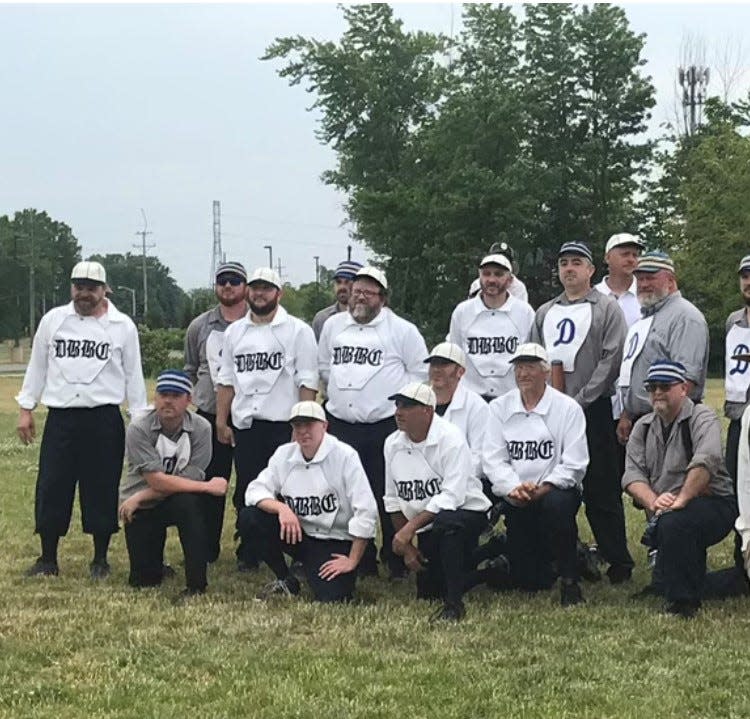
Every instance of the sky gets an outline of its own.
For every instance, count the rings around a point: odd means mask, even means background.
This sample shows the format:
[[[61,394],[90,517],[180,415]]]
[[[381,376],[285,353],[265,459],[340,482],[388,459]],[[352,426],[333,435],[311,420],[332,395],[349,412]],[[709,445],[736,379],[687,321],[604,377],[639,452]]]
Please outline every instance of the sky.
[[[259,60],[276,37],[294,35],[335,40],[345,30],[340,11],[334,4],[266,4],[0,5],[0,216],[33,207],[71,226],[84,254],[138,252],[145,212],[150,248],[184,289],[210,285],[213,238],[213,200],[221,202],[222,245],[227,259],[242,261],[248,269],[268,264],[267,244],[272,247],[274,265],[281,261],[282,277],[295,285],[315,280],[315,255],[329,269],[345,258],[350,243],[354,260],[366,261],[367,249],[349,240],[342,195],[319,180],[322,172],[335,166],[335,154],[315,139],[316,114],[307,111],[313,98],[300,87],[291,87],[275,73],[282,63]],[[742,48],[741,32],[750,26],[750,4],[672,4],[624,3],[633,31],[647,34],[644,73],[650,75],[658,93],[650,130],[675,117],[675,76],[686,37],[699,38],[705,47],[707,65],[719,64],[728,47],[743,63],[738,91],[744,95],[750,85],[750,47]],[[458,29],[460,4],[413,3],[393,5],[406,28],[449,33]],[[719,80],[715,72],[708,89],[719,92]]]

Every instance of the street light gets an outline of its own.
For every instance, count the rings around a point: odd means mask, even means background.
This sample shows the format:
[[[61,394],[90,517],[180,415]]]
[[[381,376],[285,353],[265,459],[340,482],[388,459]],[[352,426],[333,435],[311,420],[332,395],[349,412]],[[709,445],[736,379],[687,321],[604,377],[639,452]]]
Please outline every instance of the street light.
[[[129,287],[123,286],[117,286],[117,290],[124,290],[130,292],[131,295],[132,311],[131,315],[133,319],[135,319],[136,311],[136,293],[135,289]]]
[[[268,250],[269,256],[269,267],[273,269],[273,265],[272,246],[270,245],[265,245],[264,248]]]

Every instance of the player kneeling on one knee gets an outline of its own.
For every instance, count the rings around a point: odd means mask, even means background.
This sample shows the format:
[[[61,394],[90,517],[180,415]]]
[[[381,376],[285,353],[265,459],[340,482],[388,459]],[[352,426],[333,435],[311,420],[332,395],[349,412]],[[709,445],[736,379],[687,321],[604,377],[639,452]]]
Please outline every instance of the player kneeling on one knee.
[[[386,439],[384,450],[386,471],[385,508],[390,515],[394,526],[393,550],[398,556],[403,556],[406,566],[417,573],[417,597],[425,599],[443,599],[443,605],[432,617],[437,620],[458,621],[465,615],[465,609],[462,601],[470,559],[486,522],[486,513],[490,506],[475,471],[471,453],[461,430],[451,423],[435,414],[436,395],[428,385],[412,382],[390,397],[396,404],[395,418],[398,429]]]
[[[181,597],[204,593],[206,584],[209,543],[205,520],[206,507],[203,502],[210,496],[225,496],[228,480],[217,476],[205,481],[205,470],[211,459],[212,434],[209,422],[188,409],[191,399],[192,385],[187,374],[179,370],[166,370],[158,375],[153,409],[129,425],[126,434],[126,451],[130,471],[120,487],[120,516],[125,523],[125,534],[130,563],[129,584],[139,587],[159,585],[164,575],[163,557],[167,526],[177,526],[185,562],[186,588]]]
[[[354,449],[326,432],[328,426],[322,407],[314,401],[301,401],[291,409],[292,442],[281,445],[272,456],[267,467],[248,486],[245,496],[246,506],[239,516],[239,530],[243,541],[276,574],[277,580],[266,587],[258,597],[265,598],[273,594],[289,596],[299,594],[300,583],[291,572],[284,555],[288,554],[302,565],[306,579],[317,601],[326,602],[348,601],[352,598],[356,580],[356,570],[369,539],[375,536],[377,506],[359,457]]]

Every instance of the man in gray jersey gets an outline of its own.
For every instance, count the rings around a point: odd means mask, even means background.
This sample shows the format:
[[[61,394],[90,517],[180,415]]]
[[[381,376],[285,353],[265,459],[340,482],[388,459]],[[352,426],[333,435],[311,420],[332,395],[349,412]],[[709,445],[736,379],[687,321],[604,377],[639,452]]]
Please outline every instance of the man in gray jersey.
[[[319,341],[323,325],[327,319],[335,314],[348,311],[352,283],[356,274],[362,267],[361,263],[350,260],[340,262],[333,275],[334,287],[334,291],[336,298],[335,303],[321,310],[315,315],[311,324],[315,337],[316,341]]]
[[[613,585],[630,579],[634,563],[627,547],[623,503],[616,457],[616,441],[612,419],[611,397],[620,365],[626,328],[624,316],[616,300],[592,288],[590,282],[594,272],[591,250],[583,242],[567,242],[561,246],[558,256],[559,278],[564,290],[560,295],[541,306],[537,311],[531,334],[532,340],[546,347],[551,361],[561,361],[564,369],[564,387],[559,388],[581,406],[586,418],[586,433],[590,462],[583,480],[583,493],[586,515],[602,556],[610,564],[607,573]]]
[[[207,477],[221,476],[230,481],[234,446],[218,442],[216,434],[216,389],[224,332],[231,323],[245,316],[249,309],[247,301],[247,273],[241,262],[224,262],[217,267],[214,291],[219,304],[196,317],[190,324],[186,332],[184,353],[185,357],[184,369],[194,386],[193,399],[199,415],[208,420],[212,429],[212,454],[210,463],[206,470]],[[202,505],[206,513],[205,521],[207,535],[209,539],[208,561],[213,562],[219,557],[226,497],[222,495],[206,497]]]

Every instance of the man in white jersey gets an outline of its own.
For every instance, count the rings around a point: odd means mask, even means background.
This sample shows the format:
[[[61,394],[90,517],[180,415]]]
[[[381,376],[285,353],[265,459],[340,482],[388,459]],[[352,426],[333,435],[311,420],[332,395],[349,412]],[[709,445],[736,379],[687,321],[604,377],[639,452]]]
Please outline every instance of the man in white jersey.
[[[328,425],[322,407],[315,402],[305,401],[293,405],[290,415],[293,441],[278,448],[256,480],[248,486],[239,524],[244,542],[258,547],[259,556],[275,574],[276,579],[261,592],[261,599],[273,595],[292,596],[300,593],[300,585],[284,558],[284,552],[300,562],[316,601],[327,602],[350,601],[355,587],[356,570],[369,540],[376,534],[377,506],[363,468],[356,451],[326,432]]]
[[[21,390],[16,398],[20,408],[17,432],[26,445],[35,439],[34,409],[41,400],[49,409],[41,445],[35,507],[36,531],[41,537],[42,554],[27,572],[29,576],[59,574],[57,552],[59,540],[68,531],[76,483],[79,487],[83,531],[94,536],[94,556],[89,568],[92,580],[106,578],[110,572],[107,555],[111,535],[117,531],[117,492],[123,463],[125,431],[119,405],[127,400],[131,414],[146,409],[146,391],[142,372],[138,333],[131,319],[117,310],[107,298],[106,271],[99,262],[79,262],[71,273],[71,303],[46,312],[39,323]]]
[[[637,285],[634,273],[638,263],[638,259],[646,244],[639,236],[626,233],[620,233],[611,236],[606,244],[604,258],[608,268],[608,273],[594,288],[603,294],[615,298],[623,312],[628,326],[640,319],[641,315],[637,292]]]
[[[385,274],[375,267],[367,266],[358,271],[353,283],[349,311],[332,316],[324,323],[319,344],[318,357],[320,375],[327,388],[326,410],[330,433],[355,448],[358,452],[378,505],[383,541],[379,558],[387,564],[391,578],[403,578],[406,573],[402,560],[392,553],[393,528],[384,508],[385,471],[383,461],[383,445],[387,436],[396,429],[393,405],[387,398],[406,382],[427,378],[424,363],[427,351],[424,340],[415,326],[397,315],[387,307],[388,283]],[[377,575],[377,561],[374,543],[370,543],[359,569],[360,574]]]
[[[515,262],[515,254],[512,248],[505,242],[498,242],[492,244],[487,253],[487,255],[498,254],[505,256],[511,263],[513,270],[512,279],[508,288],[511,295],[524,302],[528,302],[528,292],[525,285],[516,274],[518,265]]]
[[[485,514],[490,505],[476,476],[468,446],[460,430],[454,425],[435,414],[436,396],[425,383],[409,383],[389,398],[395,402],[397,430],[387,438],[384,449],[386,472],[385,507],[389,513],[396,533],[393,537],[393,551],[404,558],[407,567],[417,573],[417,599],[442,600],[442,606],[433,614],[433,620],[458,621],[466,614],[463,599],[472,554],[486,521]]]
[[[260,473],[277,447],[288,442],[291,435],[288,419],[291,408],[298,401],[315,399],[318,383],[316,342],[310,326],[289,314],[279,303],[282,293],[282,285],[279,275],[271,268],[257,268],[248,281],[248,299],[250,310],[245,317],[232,323],[225,331],[218,381],[216,427],[218,440],[226,445],[234,444],[234,459],[237,479],[233,499],[238,515],[243,506],[246,488]],[[241,543],[237,550],[238,568],[241,572],[258,565],[252,548]],[[229,424],[230,410],[233,428]]]
[[[488,402],[500,396],[514,387],[513,375],[509,362],[519,343],[527,341],[534,317],[534,311],[527,303],[512,296],[508,290],[512,277],[512,264],[503,254],[485,256],[480,263],[479,272],[481,290],[478,296],[461,302],[452,313],[449,332],[449,340],[459,346],[466,355],[466,372],[463,381],[467,388],[482,396]]]

